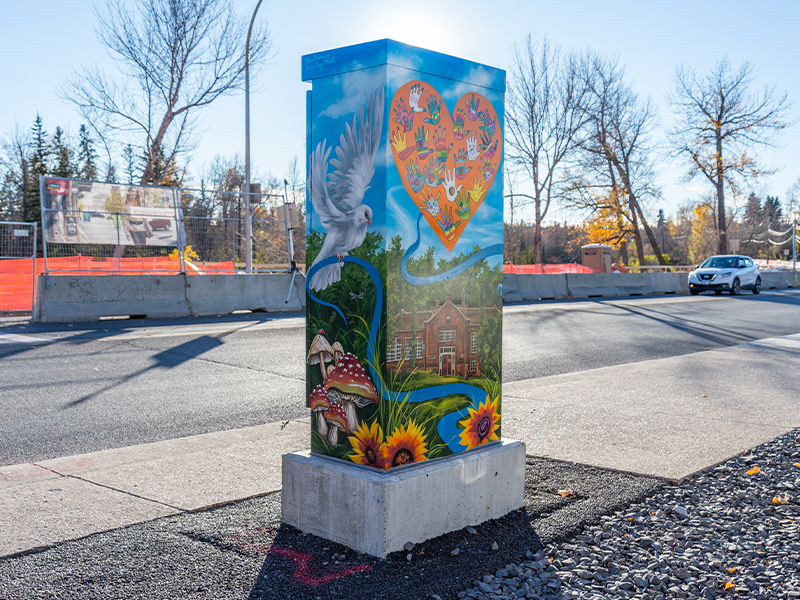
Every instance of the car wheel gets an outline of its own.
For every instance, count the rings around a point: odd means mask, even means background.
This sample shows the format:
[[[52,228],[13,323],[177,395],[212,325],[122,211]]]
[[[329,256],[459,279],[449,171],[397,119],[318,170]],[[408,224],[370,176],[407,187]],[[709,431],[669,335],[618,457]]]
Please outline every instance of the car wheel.
[[[735,296],[735,295],[739,295],[740,291],[740,283],[738,279],[734,279],[730,292],[730,295]]]
[[[753,294],[759,294],[761,290],[762,282],[761,284],[761,279],[762,278],[758,277],[753,288],[752,289]]]
[[[691,289],[690,292],[691,295],[697,295],[699,294],[699,290],[697,290]]]

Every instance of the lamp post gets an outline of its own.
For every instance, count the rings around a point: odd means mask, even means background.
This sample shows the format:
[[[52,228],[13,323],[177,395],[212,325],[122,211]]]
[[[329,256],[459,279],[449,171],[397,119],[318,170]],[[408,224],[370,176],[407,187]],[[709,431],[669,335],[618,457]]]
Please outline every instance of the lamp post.
[[[248,274],[252,273],[252,221],[250,195],[250,129],[249,106],[249,68],[250,60],[249,55],[252,30],[257,11],[260,7],[262,0],[259,0],[253,13],[248,31],[246,44],[245,67],[245,114],[246,124],[245,175],[245,208],[246,212],[245,235],[245,269]]]

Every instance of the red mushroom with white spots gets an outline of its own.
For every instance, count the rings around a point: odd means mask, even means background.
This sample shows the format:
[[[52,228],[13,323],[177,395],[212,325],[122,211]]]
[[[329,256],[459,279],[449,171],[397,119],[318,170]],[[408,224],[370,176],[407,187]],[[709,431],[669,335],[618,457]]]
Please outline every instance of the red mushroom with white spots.
[[[326,410],[322,413],[329,428],[327,438],[329,445],[333,448],[337,446],[338,442],[338,430],[347,431],[347,417],[341,404],[333,403],[330,408]]]
[[[329,429],[326,421],[322,413],[332,406],[327,396],[326,390],[321,385],[313,388],[309,400],[309,407],[315,416],[316,424],[316,429],[320,436],[325,437],[329,434]]]
[[[370,404],[378,404],[377,390],[356,356],[349,352],[343,354],[340,358],[335,369],[329,373],[324,384],[329,400],[334,403],[341,403],[347,416],[347,432],[351,433],[358,428],[358,420],[355,408],[362,408]]]

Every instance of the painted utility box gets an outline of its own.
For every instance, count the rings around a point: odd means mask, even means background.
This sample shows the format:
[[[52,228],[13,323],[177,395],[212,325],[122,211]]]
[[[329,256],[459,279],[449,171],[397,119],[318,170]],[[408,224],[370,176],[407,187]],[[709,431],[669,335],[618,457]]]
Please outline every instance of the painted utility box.
[[[463,453],[501,439],[503,203],[502,177],[505,71],[385,39],[303,56],[302,79],[313,84],[307,98],[308,203],[307,216],[307,402],[312,413],[311,452],[382,470]]]

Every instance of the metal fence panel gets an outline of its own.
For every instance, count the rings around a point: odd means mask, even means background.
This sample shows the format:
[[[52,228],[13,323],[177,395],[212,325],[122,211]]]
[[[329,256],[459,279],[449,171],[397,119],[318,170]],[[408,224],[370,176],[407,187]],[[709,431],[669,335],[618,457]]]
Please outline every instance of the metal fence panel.
[[[36,254],[37,250],[37,224],[33,223],[9,222],[0,222],[0,314],[5,315],[30,313],[34,302],[37,270]]]
[[[245,268],[246,195],[238,191],[171,188],[103,183],[45,176],[41,178],[41,201],[43,232],[43,248],[46,274],[139,273],[147,272],[170,273],[234,272]],[[287,230],[287,215],[292,213],[284,208],[285,193],[250,193],[253,248],[253,270],[263,272],[290,271],[292,266],[291,247],[291,229]],[[288,226],[301,229],[296,220]]]

